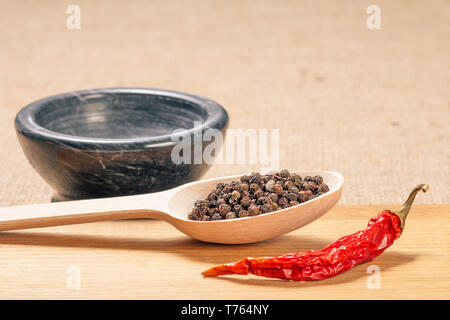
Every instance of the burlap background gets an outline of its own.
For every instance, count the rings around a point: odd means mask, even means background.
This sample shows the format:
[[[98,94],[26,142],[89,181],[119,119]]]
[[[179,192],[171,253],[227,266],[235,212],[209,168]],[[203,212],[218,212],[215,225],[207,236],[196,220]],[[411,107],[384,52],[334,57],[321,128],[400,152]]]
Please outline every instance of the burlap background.
[[[399,203],[414,184],[425,182],[432,186],[429,195],[417,199],[423,203],[450,203],[449,181],[450,173],[449,85],[450,81],[450,1],[444,1],[251,1],[169,1],[165,0],[131,1],[12,1],[0,0],[0,149],[0,202],[1,206],[50,201],[52,191],[33,170],[23,155],[14,133],[13,120],[19,109],[28,103],[48,95],[72,90],[100,87],[131,86],[166,88],[190,92],[212,98],[226,107],[231,118],[230,128],[280,128],[280,166],[295,170],[327,169],[341,171],[347,180],[341,204]],[[381,7],[382,30],[371,31],[366,28],[366,9],[372,3]],[[212,168],[206,176],[219,176],[258,170],[258,166],[220,165]],[[81,30],[68,30],[66,9],[72,3],[81,7]]]

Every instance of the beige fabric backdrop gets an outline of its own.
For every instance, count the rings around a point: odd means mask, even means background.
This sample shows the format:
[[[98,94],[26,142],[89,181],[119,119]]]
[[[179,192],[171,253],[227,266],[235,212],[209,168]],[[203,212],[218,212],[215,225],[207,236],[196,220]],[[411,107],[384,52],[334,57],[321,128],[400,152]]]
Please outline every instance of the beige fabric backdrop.
[[[294,170],[338,170],[347,178],[341,204],[400,203],[413,185],[424,182],[432,186],[429,194],[418,199],[422,203],[450,203],[449,181],[450,175],[450,93],[450,1],[444,1],[252,1],[175,1],[159,0],[137,1],[14,1],[0,0],[0,149],[0,206],[50,201],[52,191],[33,170],[23,155],[14,133],[13,119],[20,108],[37,99],[60,92],[99,87],[130,86],[165,88],[190,92],[212,98],[226,107],[231,118],[230,128],[280,128],[280,166]],[[219,176],[258,170],[258,166],[238,165],[217,165],[208,172],[207,177]],[[371,31],[366,28],[366,9],[372,3],[381,7],[382,30]],[[75,3],[81,7],[81,30],[66,29],[66,7]]]

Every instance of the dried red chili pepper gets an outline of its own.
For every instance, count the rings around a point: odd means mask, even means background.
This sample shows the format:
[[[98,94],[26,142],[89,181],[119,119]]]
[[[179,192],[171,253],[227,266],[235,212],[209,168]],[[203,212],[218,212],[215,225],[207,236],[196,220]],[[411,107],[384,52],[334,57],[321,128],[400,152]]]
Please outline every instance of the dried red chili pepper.
[[[421,184],[415,187],[401,209],[397,211],[384,210],[370,220],[367,228],[353,234],[345,236],[319,250],[310,250],[297,253],[290,253],[279,257],[263,258],[245,258],[235,263],[223,265],[211,268],[203,272],[203,276],[217,276],[231,274],[253,274],[266,277],[298,281],[321,280],[335,276],[352,268],[357,265],[370,261],[379,255],[386,249],[401,235],[406,218],[416,195],[421,189],[424,193],[429,189],[428,185]]]

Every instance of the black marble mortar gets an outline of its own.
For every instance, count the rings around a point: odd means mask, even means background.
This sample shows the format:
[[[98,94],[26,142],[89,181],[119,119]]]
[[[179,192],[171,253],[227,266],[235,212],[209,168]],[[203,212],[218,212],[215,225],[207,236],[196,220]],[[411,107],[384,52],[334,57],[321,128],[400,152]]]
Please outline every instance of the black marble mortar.
[[[224,137],[229,118],[223,107],[209,99],[185,93],[165,90],[133,88],[114,88],[77,91],[53,96],[32,103],[21,110],[18,114],[15,121],[18,138],[23,150],[31,164],[37,171],[57,192],[53,199],[60,200],[68,200],[129,195],[161,191],[198,179],[206,172],[210,165],[203,161],[199,164],[176,164],[171,160],[172,149],[176,143],[171,138],[175,129],[182,129],[185,134],[193,138],[195,134],[204,133],[208,128],[220,130]],[[192,154],[198,151],[192,146]],[[203,146],[210,142],[202,142]]]

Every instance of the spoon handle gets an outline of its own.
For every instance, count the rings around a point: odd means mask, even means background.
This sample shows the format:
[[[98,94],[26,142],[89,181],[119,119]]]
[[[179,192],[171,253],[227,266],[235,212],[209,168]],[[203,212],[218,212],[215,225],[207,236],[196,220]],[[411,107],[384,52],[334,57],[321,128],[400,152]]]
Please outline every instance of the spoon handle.
[[[0,231],[47,227],[73,224],[77,224],[101,221],[116,220],[134,218],[161,218],[165,216],[167,198],[168,192],[159,192],[153,194],[84,200],[61,202],[0,208]]]

